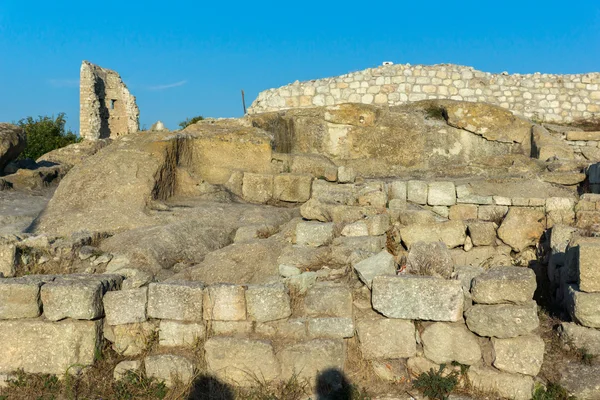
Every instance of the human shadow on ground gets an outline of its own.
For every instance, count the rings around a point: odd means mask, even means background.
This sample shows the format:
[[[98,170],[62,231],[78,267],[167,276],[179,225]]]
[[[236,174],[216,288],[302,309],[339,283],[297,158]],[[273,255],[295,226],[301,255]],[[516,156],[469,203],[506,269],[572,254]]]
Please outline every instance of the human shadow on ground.
[[[192,389],[187,400],[235,400],[234,392],[232,388],[228,385],[211,376],[201,375],[193,382]]]

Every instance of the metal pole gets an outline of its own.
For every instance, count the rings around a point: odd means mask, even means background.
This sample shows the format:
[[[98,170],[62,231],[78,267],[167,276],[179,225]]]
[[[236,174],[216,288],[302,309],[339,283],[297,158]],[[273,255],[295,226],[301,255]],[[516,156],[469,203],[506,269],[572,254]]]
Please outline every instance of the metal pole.
[[[247,112],[246,108],[245,99],[245,97],[244,90],[241,90],[242,101],[244,114],[245,116]]]

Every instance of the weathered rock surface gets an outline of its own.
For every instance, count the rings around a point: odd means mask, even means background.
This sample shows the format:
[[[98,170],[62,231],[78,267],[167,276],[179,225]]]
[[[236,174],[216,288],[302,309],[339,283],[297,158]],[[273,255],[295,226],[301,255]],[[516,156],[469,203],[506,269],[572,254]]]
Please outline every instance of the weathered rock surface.
[[[561,368],[561,375],[559,383],[566,389],[568,393],[578,399],[585,400],[596,400],[600,398],[600,365],[588,365],[576,363],[568,363]]]
[[[284,382],[295,376],[299,379],[306,379],[314,382],[320,372],[331,369],[343,370],[345,355],[345,349],[343,341],[337,340],[316,339],[283,348],[277,355],[281,365],[281,378]]]
[[[40,279],[22,277],[24,278],[18,278],[0,279],[0,319],[37,318],[41,313],[41,308],[40,287],[44,282]]]
[[[471,293],[474,302],[485,304],[514,303],[524,303],[530,301],[533,297],[536,287],[536,280],[535,273],[531,269],[520,267],[496,267],[478,276],[473,280]]]
[[[498,304],[500,305],[475,305],[465,312],[466,322],[469,329],[479,335],[482,336],[502,338],[509,338],[527,334],[537,328],[539,324],[537,312],[537,304],[533,301],[522,305]]]
[[[377,319],[366,319],[358,321],[357,326],[357,331],[363,357],[367,359],[387,359],[411,357],[416,354],[416,348],[415,327],[412,321],[397,319],[389,319],[379,318]]]
[[[452,324],[444,323],[434,323],[426,328],[421,335],[424,353],[427,358],[437,364],[447,364],[453,361],[468,365],[475,364],[481,359],[482,355],[477,336],[470,332],[463,323]]]
[[[502,241],[512,247],[516,251],[521,251],[530,246],[535,245],[539,241],[541,236],[545,229],[545,216],[542,210],[534,208],[516,207],[512,207],[504,219],[498,230],[498,235]]]
[[[600,328],[600,293],[587,293],[580,291],[576,285],[570,285],[566,292],[566,307],[573,319],[580,324],[592,328]]]
[[[26,135],[23,129],[14,125],[6,123],[0,123],[0,173],[7,164],[17,158],[21,152],[26,148]]]
[[[454,262],[451,254],[444,243],[440,242],[417,242],[412,245],[407,258],[407,267],[408,271],[415,274],[439,277],[449,279],[453,273],[454,267]]]
[[[466,225],[461,221],[456,220],[434,224],[419,224],[411,225],[401,228],[401,232],[402,240],[409,249],[417,242],[444,242],[448,248],[454,248],[464,244],[466,237]]]
[[[373,256],[359,262],[354,267],[359,277],[370,289],[371,287],[373,278],[376,276],[387,275],[391,276],[396,275],[396,263],[393,256],[384,250]]]
[[[562,322],[560,330],[561,338],[568,344],[580,349],[585,349],[589,354],[600,355],[600,330],[589,328],[573,323]]]
[[[182,356],[167,354],[157,355],[149,356],[144,359],[145,369],[147,376],[164,382],[166,386],[171,386],[177,382],[181,382],[185,384],[189,383],[193,379],[195,370],[194,364],[188,359]]]
[[[491,368],[472,366],[467,373],[470,381],[473,387],[482,391],[496,393],[509,399],[518,400],[530,400],[532,396],[534,388],[534,382],[532,377],[518,374],[512,374],[498,371]]]
[[[543,339],[538,336],[531,335],[503,339],[492,338],[495,358],[493,364],[497,368],[503,371],[513,373],[517,373],[535,376],[539,373],[543,362],[545,346]]]

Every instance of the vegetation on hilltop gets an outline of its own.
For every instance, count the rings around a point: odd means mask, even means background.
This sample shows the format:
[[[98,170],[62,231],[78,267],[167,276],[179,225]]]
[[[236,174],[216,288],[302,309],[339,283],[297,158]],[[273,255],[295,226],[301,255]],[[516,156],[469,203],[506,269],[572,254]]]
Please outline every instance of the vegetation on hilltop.
[[[25,149],[18,158],[25,159],[29,158],[34,160],[51,151],[80,141],[80,138],[70,130],[65,130],[66,118],[65,113],[59,113],[57,117],[51,116],[38,116],[36,120],[30,116],[19,120],[16,124],[24,129],[27,137],[27,145]]]

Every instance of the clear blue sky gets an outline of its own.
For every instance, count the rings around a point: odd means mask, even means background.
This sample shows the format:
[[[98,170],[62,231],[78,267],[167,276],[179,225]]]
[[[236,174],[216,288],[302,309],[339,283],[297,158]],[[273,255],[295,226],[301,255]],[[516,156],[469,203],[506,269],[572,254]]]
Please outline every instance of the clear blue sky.
[[[96,1],[0,0],[0,121],[13,121],[31,115],[48,115],[66,112],[69,128],[79,130],[79,104],[78,83],[80,62],[84,59],[119,72],[137,99],[141,110],[141,125],[147,127],[160,118],[170,129],[189,116],[230,117],[242,115],[240,89],[245,89],[248,106],[260,91],[292,82],[338,75],[379,65],[383,61],[417,64],[456,63],[491,72],[530,73],[534,72],[573,73],[600,71],[600,4],[599,0],[553,1],[504,0],[500,1],[322,1],[159,1],[108,0]]]

